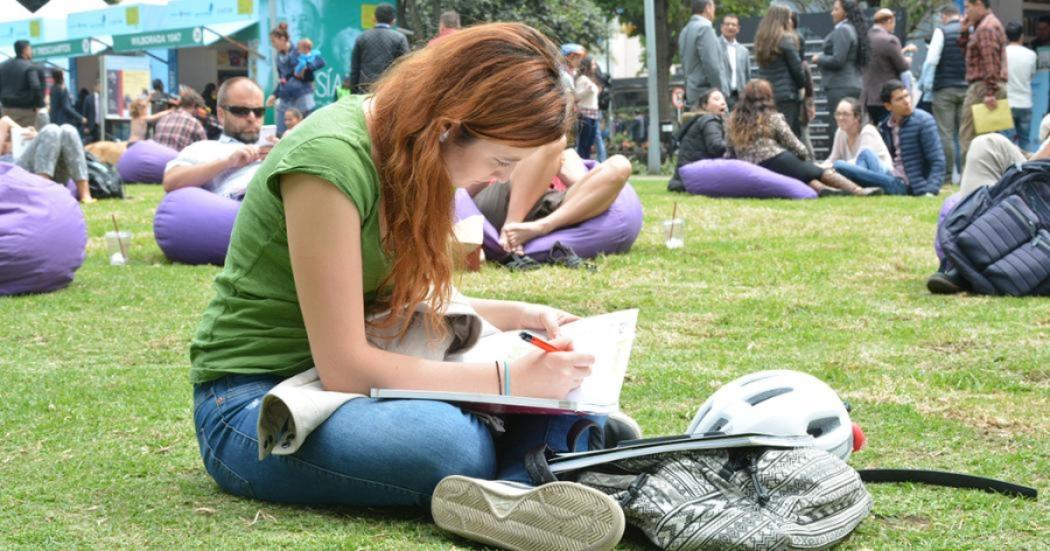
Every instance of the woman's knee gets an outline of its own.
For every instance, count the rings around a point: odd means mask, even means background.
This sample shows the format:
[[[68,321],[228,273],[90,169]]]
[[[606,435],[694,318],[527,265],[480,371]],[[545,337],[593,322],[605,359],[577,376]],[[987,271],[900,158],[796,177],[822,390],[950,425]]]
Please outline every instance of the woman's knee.
[[[609,157],[602,165],[604,167],[608,167],[616,176],[615,180],[622,183],[626,182],[632,174],[633,168],[630,161],[623,155],[618,154]]]
[[[64,140],[72,140],[78,143],[80,142],[80,137],[78,132],[74,126],[67,124],[62,124],[59,128],[61,135]]]
[[[48,124],[39,130],[37,134],[37,139],[42,139],[45,141],[53,140],[57,143],[61,138],[61,130],[58,125]]]

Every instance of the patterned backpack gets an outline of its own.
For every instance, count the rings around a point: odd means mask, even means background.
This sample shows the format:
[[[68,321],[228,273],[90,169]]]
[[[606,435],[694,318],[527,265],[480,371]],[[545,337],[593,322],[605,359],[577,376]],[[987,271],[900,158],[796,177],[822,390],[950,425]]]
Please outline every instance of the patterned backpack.
[[[560,480],[575,481],[607,493],[622,505],[627,522],[641,529],[659,548],[678,550],[753,549],[824,549],[845,539],[870,512],[873,501],[856,471],[828,452],[804,446],[801,439],[755,435],[691,436],[637,440],[607,450],[555,455],[543,446],[532,451],[525,462],[531,477],[539,484]]]

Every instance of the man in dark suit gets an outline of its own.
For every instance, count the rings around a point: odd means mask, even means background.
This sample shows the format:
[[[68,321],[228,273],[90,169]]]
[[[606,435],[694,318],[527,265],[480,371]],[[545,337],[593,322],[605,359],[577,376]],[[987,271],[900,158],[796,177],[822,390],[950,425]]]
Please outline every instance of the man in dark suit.
[[[730,111],[735,104],[744,86],[750,79],[751,70],[750,61],[750,54],[746,46],[740,43],[736,39],[740,29],[739,18],[735,13],[724,16],[722,23],[720,42],[725,52],[726,65],[724,69],[725,79],[724,83],[726,87],[725,94]]]
[[[32,63],[32,49],[28,41],[18,40],[14,45],[16,56],[0,64],[0,101],[3,105],[3,115],[8,116],[21,126],[26,127],[36,126],[38,109],[44,105],[44,82],[42,71]]]
[[[905,57],[904,53],[915,52],[915,47],[911,45],[903,49],[899,40],[893,33],[896,23],[894,11],[884,8],[877,11],[873,17],[874,24],[868,34],[871,50],[871,58],[862,75],[863,84],[861,101],[866,107],[872,123],[878,125],[890,112],[885,108],[881,97],[882,87],[891,80],[900,80],[901,74],[910,69],[910,60]]]
[[[82,108],[82,114],[86,121],[84,128],[84,144],[100,141],[102,138],[101,134],[102,128],[101,124],[102,116],[102,110],[100,94],[100,83],[96,81],[91,92],[84,100]]]

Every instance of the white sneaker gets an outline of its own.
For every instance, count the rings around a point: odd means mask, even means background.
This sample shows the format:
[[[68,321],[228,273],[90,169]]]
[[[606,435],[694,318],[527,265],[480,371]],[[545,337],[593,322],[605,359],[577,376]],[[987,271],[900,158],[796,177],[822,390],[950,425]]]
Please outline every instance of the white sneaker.
[[[438,484],[432,496],[431,507],[434,520],[439,527],[474,541],[514,550],[575,551],[612,549],[619,541],[624,531],[624,517],[620,505],[606,494],[581,484],[570,482],[555,482],[536,487],[504,481],[490,481],[461,476],[448,476]]]

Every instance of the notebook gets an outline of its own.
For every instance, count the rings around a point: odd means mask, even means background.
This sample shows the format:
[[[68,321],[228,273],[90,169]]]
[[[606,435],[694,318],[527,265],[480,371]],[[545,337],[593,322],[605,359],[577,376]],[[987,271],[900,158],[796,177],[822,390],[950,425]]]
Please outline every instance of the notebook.
[[[580,387],[572,391],[563,400],[536,398],[513,395],[513,380],[511,386],[511,395],[394,389],[371,389],[371,398],[426,399],[462,403],[473,409],[496,413],[583,413],[608,414],[619,410],[619,398],[636,332],[638,309],[630,309],[581,319],[561,327],[562,333],[571,338],[575,350],[595,355],[591,375],[584,379]],[[513,361],[536,348],[520,339],[519,330],[505,332],[491,331],[485,332],[474,347],[464,353],[449,357],[450,361],[478,363],[507,359]]]
[[[977,135],[1011,129],[1014,128],[1012,113],[1007,99],[998,99],[995,111],[989,109],[984,103],[978,103],[971,106],[973,117],[975,131]]]

